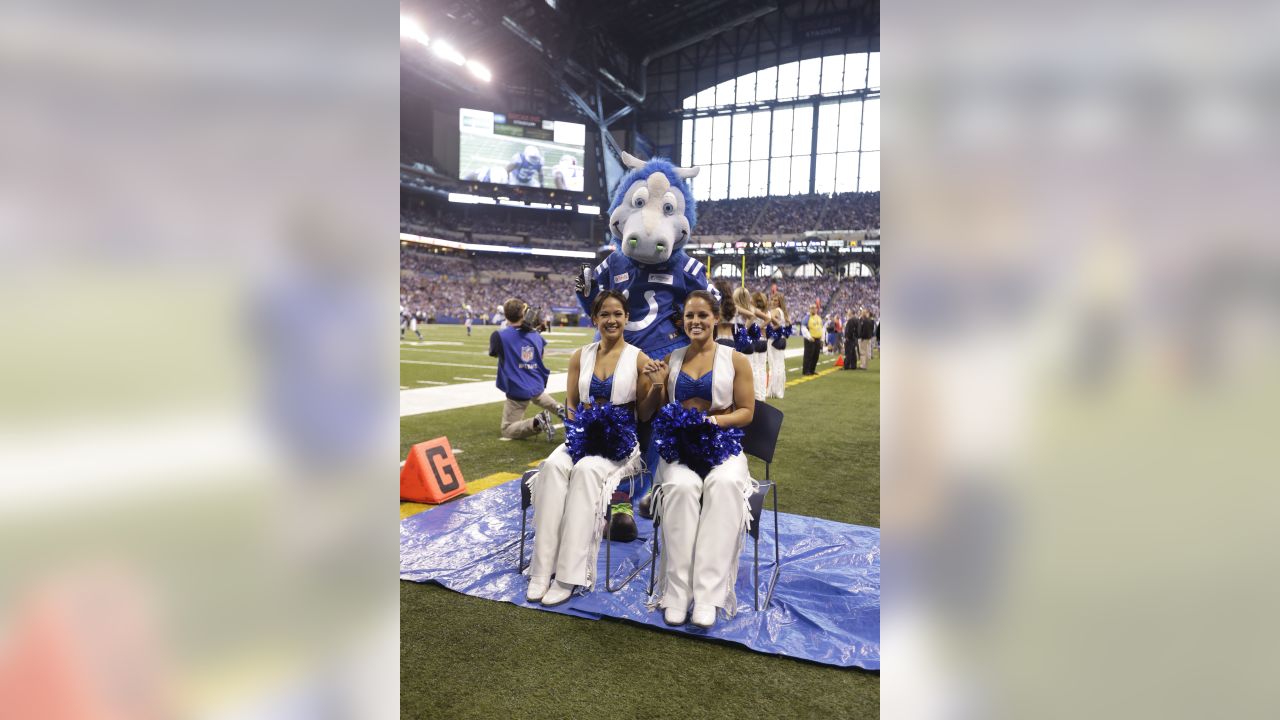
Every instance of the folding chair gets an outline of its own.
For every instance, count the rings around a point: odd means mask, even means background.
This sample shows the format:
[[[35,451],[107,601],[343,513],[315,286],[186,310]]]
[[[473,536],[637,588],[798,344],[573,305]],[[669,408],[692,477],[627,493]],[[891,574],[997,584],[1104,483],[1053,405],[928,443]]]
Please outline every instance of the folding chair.
[[[764,461],[766,470],[765,480],[749,499],[751,521],[747,531],[754,540],[754,610],[759,611],[761,607],[759,600],[759,527],[765,496],[771,494],[774,526],[775,564],[769,581],[764,608],[769,605],[780,574],[780,543],[778,529],[777,490],[776,483],[770,479],[770,471],[777,440],[784,415],[781,411],[757,399],[752,422],[745,430],[742,442],[743,452]],[[661,517],[655,513],[654,519],[652,564],[650,570],[648,594],[652,597],[656,586],[656,559],[660,551],[659,541]]]
[[[518,564],[519,572],[524,572],[531,562],[531,556],[527,562],[525,558],[525,549],[527,534],[528,510],[532,505],[531,491],[526,482],[541,469],[541,463],[537,469],[526,471],[519,480],[521,493],[521,525],[519,545]],[[606,568],[605,587],[610,592],[618,592],[629,582],[641,573],[654,559],[652,554],[648,560],[638,566],[615,586],[612,582],[611,544],[611,534],[612,506],[610,506],[606,522],[605,548],[606,554]],[[633,475],[628,481],[635,480]]]

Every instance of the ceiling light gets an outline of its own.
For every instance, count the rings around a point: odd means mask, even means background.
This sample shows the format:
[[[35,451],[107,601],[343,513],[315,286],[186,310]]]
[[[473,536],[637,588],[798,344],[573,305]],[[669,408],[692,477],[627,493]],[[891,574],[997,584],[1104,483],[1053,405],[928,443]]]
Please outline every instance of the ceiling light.
[[[473,75],[484,82],[490,82],[492,75],[486,66],[474,60],[468,60],[465,65]]]
[[[466,58],[459,52],[446,42],[438,40],[433,47],[433,52],[441,58],[460,66],[466,64]]]
[[[400,18],[400,33],[401,37],[405,37],[416,41],[425,46],[429,45],[429,39],[426,33],[420,25],[412,18],[402,15]]]

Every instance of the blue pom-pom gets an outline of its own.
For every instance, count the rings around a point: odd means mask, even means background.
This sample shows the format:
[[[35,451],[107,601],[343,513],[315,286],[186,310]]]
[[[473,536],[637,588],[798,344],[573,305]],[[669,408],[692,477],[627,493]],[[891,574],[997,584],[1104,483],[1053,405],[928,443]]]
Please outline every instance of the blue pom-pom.
[[[590,406],[578,405],[574,418],[565,422],[566,449],[575,463],[589,455],[600,456],[616,462],[624,460],[632,451],[637,441],[635,417],[627,407],[606,403]]]
[[[653,419],[653,441],[661,457],[668,462],[680,462],[704,478],[712,469],[728,458],[741,452],[742,430],[735,428],[724,428],[707,422],[705,413],[695,408],[684,408],[677,403],[671,403],[662,407]]]
[[[734,347],[738,352],[746,354],[752,353],[754,344],[753,339],[749,337],[747,329],[739,326],[734,333]]]
[[[747,334],[749,338],[753,341],[760,339],[761,335],[761,330],[758,325],[752,324],[747,330]]]

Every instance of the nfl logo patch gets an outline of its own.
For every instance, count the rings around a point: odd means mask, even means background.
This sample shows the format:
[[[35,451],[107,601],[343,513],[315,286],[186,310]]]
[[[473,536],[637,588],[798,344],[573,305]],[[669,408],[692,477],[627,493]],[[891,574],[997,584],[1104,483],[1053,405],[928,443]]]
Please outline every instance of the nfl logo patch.
[[[522,346],[521,355],[521,360],[524,362],[532,362],[534,355],[534,350],[532,346],[526,345]]]

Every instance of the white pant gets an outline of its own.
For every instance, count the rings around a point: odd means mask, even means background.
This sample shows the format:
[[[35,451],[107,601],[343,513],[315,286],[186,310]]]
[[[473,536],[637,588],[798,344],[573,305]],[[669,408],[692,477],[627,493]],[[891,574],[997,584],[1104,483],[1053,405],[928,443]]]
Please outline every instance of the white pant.
[[[753,353],[747,356],[752,370],[753,375],[754,395],[756,400],[765,400],[767,391],[767,361],[765,353]]]
[[[768,372],[768,397],[784,398],[786,376],[785,357],[785,351],[774,348],[771,342],[767,352]]]
[[[598,456],[585,456],[576,465],[562,443],[546,460],[537,474],[530,479],[534,511],[533,522],[535,530],[532,560],[528,570],[530,577],[547,579],[554,573],[558,581],[572,585],[593,586],[603,525],[604,506],[621,479],[634,470],[637,452],[627,461],[617,462]]]
[[[711,470],[704,480],[683,464],[660,461],[656,480],[659,491],[658,508],[661,518],[662,545],[658,572],[660,577],[658,607],[687,608],[690,602],[724,608],[731,616],[736,609],[736,599],[733,591],[744,534],[749,517],[748,499],[752,489],[745,455],[739,452]]]

